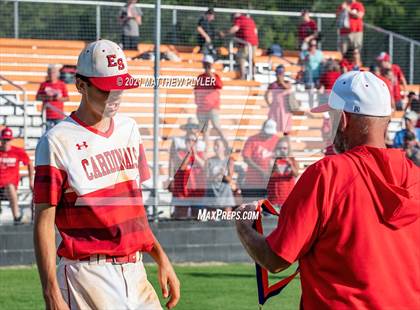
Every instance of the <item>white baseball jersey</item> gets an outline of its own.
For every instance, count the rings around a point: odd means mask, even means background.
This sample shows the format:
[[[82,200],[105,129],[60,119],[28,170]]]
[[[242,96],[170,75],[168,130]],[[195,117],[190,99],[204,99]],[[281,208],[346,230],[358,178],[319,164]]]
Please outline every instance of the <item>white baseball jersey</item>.
[[[147,216],[143,205],[140,184],[150,176],[141,139],[136,122],[132,119],[118,115],[112,118],[108,132],[101,132],[85,124],[73,113],[49,131],[41,138],[37,147],[35,163],[36,167],[34,199],[35,203],[57,206],[56,215],[56,225],[63,239],[58,250],[58,255],[71,259],[80,259],[95,254],[103,254],[113,256],[124,256],[136,251],[150,251],[155,241],[147,221]]]

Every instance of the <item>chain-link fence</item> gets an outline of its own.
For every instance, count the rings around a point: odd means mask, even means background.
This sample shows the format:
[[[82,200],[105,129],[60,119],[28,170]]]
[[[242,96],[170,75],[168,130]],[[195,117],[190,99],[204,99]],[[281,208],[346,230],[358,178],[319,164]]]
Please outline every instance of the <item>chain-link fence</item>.
[[[14,1],[2,1],[0,5],[0,37],[33,38],[39,38],[92,41],[98,38],[106,38],[119,42],[121,38],[121,27],[118,21],[119,13],[124,3],[118,2],[47,0],[39,1],[31,0],[16,0]],[[238,3],[237,7],[243,9],[215,8],[216,18],[214,22],[217,33],[228,30],[232,25],[231,14],[239,11],[251,14],[257,24],[259,35],[259,47],[266,49],[273,44],[278,44],[287,50],[294,50],[298,49],[297,28],[300,22],[300,9],[311,8],[315,10],[324,9],[324,6],[319,7],[319,3],[315,1],[296,4],[284,5],[285,11],[243,10],[244,6],[253,7],[266,7],[256,4],[251,1],[247,5]],[[408,83],[420,83],[420,70],[415,70],[419,66],[418,62],[420,50],[420,43],[367,24],[365,28],[362,58],[364,63],[367,67],[373,63],[376,55],[383,51],[387,51],[392,57],[394,62],[399,64],[407,76]],[[161,44],[169,44],[193,46],[197,45],[197,22],[208,7],[199,7],[172,5],[162,5],[161,22]],[[337,34],[335,14],[313,13],[313,17],[322,33],[322,49],[327,50],[337,50]],[[137,5],[143,11],[140,39],[140,43],[154,43],[154,4],[142,3]],[[216,36],[215,46],[227,46],[227,40]]]

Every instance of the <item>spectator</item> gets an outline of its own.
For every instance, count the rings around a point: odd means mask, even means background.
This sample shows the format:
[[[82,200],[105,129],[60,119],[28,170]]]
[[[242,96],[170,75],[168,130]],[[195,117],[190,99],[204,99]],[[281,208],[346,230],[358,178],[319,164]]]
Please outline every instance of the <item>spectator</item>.
[[[312,88],[318,85],[321,73],[322,64],[324,60],[323,53],[317,47],[317,40],[311,40],[309,44],[309,50],[300,52],[300,64],[304,66],[304,82],[307,88]]]
[[[380,70],[379,66],[375,65],[371,65],[373,66],[370,66],[370,72],[371,72],[385,83],[389,90],[391,95],[391,105],[394,111],[396,109],[395,105],[392,82],[392,72],[388,69],[389,72],[385,72],[385,76],[381,74],[381,70]]]
[[[343,56],[346,54],[348,49],[351,48],[361,50],[363,43],[363,18],[365,13],[365,9],[362,3],[355,0],[345,0],[340,6],[337,11],[337,24],[339,31],[339,49]]]
[[[291,154],[290,141],[288,137],[283,137],[278,142],[275,149],[275,156],[273,159],[271,166],[273,167],[267,189],[267,198],[273,205],[282,206],[293,187],[295,183],[295,179],[298,175],[298,166],[296,160]]]
[[[341,74],[340,69],[340,67],[336,60],[330,59],[326,62],[326,63],[322,74],[320,78],[320,84],[323,89],[327,91],[328,95],[331,90],[335,82]]]
[[[404,137],[404,146],[403,148],[406,153],[407,158],[411,159],[416,165],[416,166],[420,167],[420,146],[419,141],[416,140],[416,135],[412,132],[406,132],[405,136]]]
[[[220,138],[215,140],[214,145],[214,149],[215,155],[207,160],[206,167],[207,176],[206,193],[204,196],[209,201],[204,205],[207,207],[213,207],[230,209],[236,205],[233,192],[236,188],[236,185],[233,180],[233,162],[229,159],[224,142]]]
[[[23,217],[22,212],[19,212],[17,191],[20,178],[20,174],[19,167],[21,163],[27,166],[28,170],[29,181],[30,189],[33,190],[33,166],[27,154],[24,149],[18,147],[12,146],[13,133],[11,129],[6,127],[1,130],[0,137],[1,142],[0,147],[0,202],[3,197],[8,198],[13,216],[15,225],[21,224],[22,218]]]
[[[269,108],[268,118],[272,119],[276,122],[277,126],[277,132],[281,132],[287,135],[291,131],[292,121],[292,114],[288,107],[288,103],[289,95],[292,91],[290,82],[284,80],[285,74],[285,69],[283,65],[279,65],[275,70],[276,74],[276,81],[270,84],[265,94],[265,100]]]
[[[258,31],[255,23],[252,17],[238,13],[232,15],[233,25],[229,30],[229,34],[235,34],[236,38],[248,42],[251,46],[251,51],[249,51],[248,45],[240,43],[238,44],[239,48],[237,55],[238,60],[240,68],[240,78],[245,80],[246,76],[245,65],[249,58],[249,53],[252,52],[252,64],[248,64],[253,67],[252,68],[253,75],[255,75],[255,58],[256,52],[259,42],[258,35]]]
[[[209,132],[208,125],[210,121],[217,133],[227,145],[227,141],[223,134],[221,127],[219,118],[220,100],[220,91],[223,86],[221,79],[218,74],[214,73],[212,69],[212,65],[214,61],[213,57],[209,55],[205,55],[203,61],[203,65],[205,72],[197,77],[197,83],[194,89],[195,101],[197,108],[197,115],[200,125],[200,129],[203,129],[205,141],[207,144]]]
[[[260,132],[253,136],[249,137],[244,146],[242,153],[243,159],[248,166],[243,184],[242,193],[244,201],[253,201],[266,197],[267,191],[267,186],[271,171],[270,160],[273,156],[275,148],[279,139],[277,135],[276,124],[274,120],[269,119],[265,121]]]
[[[193,217],[197,213],[198,201],[201,201],[204,194],[205,186],[204,173],[203,169],[205,164],[205,154],[197,151],[197,136],[194,134],[189,134],[186,138],[186,149],[177,151],[175,175],[173,182],[170,183],[169,189],[173,195],[172,205],[175,207],[171,217],[178,219],[185,219]]]
[[[139,42],[139,27],[142,23],[142,10],[136,6],[137,0],[128,0],[126,5],[121,8],[119,15],[119,21],[122,27],[122,45],[124,50],[137,50],[137,46]]]
[[[65,117],[64,110],[64,102],[69,100],[67,88],[64,82],[59,79],[59,70],[57,66],[53,65],[49,65],[47,72],[47,78],[45,82],[41,83],[36,95],[36,100],[43,101],[42,110],[43,116],[46,110],[46,129],[47,131],[53,127],[58,123]]]
[[[340,62],[340,66],[343,74],[349,71],[360,70],[361,64],[360,52],[358,49],[354,48],[349,48]]]
[[[298,33],[299,47],[303,50],[307,50],[308,48],[309,42],[313,39],[319,40],[318,39],[318,35],[319,35],[316,22],[315,21],[311,19],[309,10],[303,10],[301,13],[302,20],[298,27]]]
[[[416,113],[420,114],[420,105],[419,107],[420,101],[418,100],[420,100],[419,96],[417,96],[415,92],[411,91],[410,91],[407,97],[407,104],[405,108],[405,112],[407,110],[411,110],[416,112]],[[416,126],[416,127],[420,127],[420,126]]]
[[[413,111],[409,111],[404,114],[405,129],[403,129],[399,131],[395,134],[394,141],[394,148],[402,148],[404,145],[404,138],[407,133],[408,132],[412,132],[415,136],[418,142],[419,140],[420,142],[420,128],[415,127],[417,123],[418,117],[417,113]]]
[[[403,110],[404,106],[403,101],[403,96],[400,91],[406,92],[407,86],[407,82],[403,73],[399,65],[395,64],[392,64],[390,57],[386,52],[382,52],[376,59],[383,75],[385,75],[387,69],[391,70],[393,78],[392,79],[393,91],[394,99],[397,110]]]
[[[172,138],[172,142],[170,148],[169,168],[168,166],[169,176],[168,185],[170,185],[174,178],[176,171],[179,167],[179,151],[186,152],[187,148],[186,143],[188,136],[193,135],[197,135],[200,127],[198,122],[195,118],[191,117],[187,119],[187,123],[180,126],[181,130],[185,131],[185,135],[180,137],[176,136]],[[196,148],[197,152],[202,153],[205,151],[205,142],[199,139],[197,142]]]
[[[216,56],[216,52],[214,49],[213,43],[215,39],[216,35],[216,31],[214,26],[215,14],[213,9],[208,9],[204,15],[199,19],[197,27],[197,33],[198,31],[197,40],[200,47],[200,52],[205,55],[209,55]]]

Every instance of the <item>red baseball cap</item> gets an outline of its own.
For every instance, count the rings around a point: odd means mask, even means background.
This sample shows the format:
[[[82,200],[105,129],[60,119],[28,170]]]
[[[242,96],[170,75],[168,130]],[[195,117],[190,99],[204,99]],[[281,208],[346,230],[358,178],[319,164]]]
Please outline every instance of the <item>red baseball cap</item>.
[[[385,61],[389,62],[390,61],[390,57],[388,53],[384,52],[382,52],[377,56],[376,60],[379,61]]]
[[[119,45],[109,40],[98,40],[87,45],[82,51],[79,56],[77,64],[77,73],[83,76],[88,77],[90,82],[99,89],[104,91],[121,90],[136,88],[139,86],[138,80],[130,75],[128,72],[128,66],[125,54]]]
[[[3,140],[9,140],[13,139],[13,132],[10,128],[6,127],[1,130],[0,139]]]

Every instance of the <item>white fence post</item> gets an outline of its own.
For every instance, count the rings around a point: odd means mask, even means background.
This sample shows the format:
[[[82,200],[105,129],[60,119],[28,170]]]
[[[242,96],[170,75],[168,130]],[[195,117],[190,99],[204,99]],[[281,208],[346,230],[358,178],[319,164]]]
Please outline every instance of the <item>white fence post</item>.
[[[96,40],[99,40],[101,37],[101,7],[102,6],[98,5],[96,7]]]
[[[19,38],[19,4],[18,0],[15,0],[14,3],[14,38]]]

